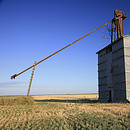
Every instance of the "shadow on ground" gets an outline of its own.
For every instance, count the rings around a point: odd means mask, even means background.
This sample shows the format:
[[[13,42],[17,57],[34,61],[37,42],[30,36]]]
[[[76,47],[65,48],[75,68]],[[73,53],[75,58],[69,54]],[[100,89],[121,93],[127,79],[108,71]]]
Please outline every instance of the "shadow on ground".
[[[34,100],[37,102],[59,102],[72,103],[97,103],[99,101],[96,99],[87,99],[73,100],[66,100],[52,99],[46,99],[42,100]]]

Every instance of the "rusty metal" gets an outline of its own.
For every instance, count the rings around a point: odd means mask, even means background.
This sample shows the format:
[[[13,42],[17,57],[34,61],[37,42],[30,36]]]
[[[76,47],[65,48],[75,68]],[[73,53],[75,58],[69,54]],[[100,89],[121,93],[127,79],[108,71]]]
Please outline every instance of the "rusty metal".
[[[31,86],[33,77],[36,64],[37,60],[35,60],[34,67],[33,68],[31,77],[28,90],[27,96],[29,96]]]
[[[51,57],[63,50],[67,48],[77,42],[91,34],[96,31],[103,27],[112,22],[112,20],[110,21],[96,29],[89,33],[80,38],[75,41],[71,43],[59,50],[45,58],[37,63],[35,64],[37,65]],[[33,67],[35,66],[33,65],[23,71],[19,73],[12,76],[11,75],[11,79],[16,79],[14,78],[20,75]]]
[[[112,21],[112,31],[113,29],[113,22],[115,25],[114,38],[114,42],[117,38],[118,39],[124,35],[123,32],[123,20],[128,17],[124,15],[126,14],[121,11],[123,10],[117,10],[117,8],[114,12],[114,17]],[[111,34],[111,42],[113,42],[113,31]]]
[[[112,20],[112,22],[111,33],[111,44],[113,41],[113,28],[114,30],[113,25],[114,24]]]

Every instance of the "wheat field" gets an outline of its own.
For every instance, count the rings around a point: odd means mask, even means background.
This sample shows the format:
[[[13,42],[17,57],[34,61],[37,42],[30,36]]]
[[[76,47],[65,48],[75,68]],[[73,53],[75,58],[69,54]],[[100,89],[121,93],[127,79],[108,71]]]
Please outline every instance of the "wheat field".
[[[26,129],[35,130],[39,129],[44,130],[75,130],[98,129],[96,130],[105,129],[130,129],[130,104],[113,103],[109,103],[87,102],[85,103],[81,100],[88,99],[94,100],[99,96],[97,95],[47,95],[39,96],[33,96],[33,98],[38,102],[36,102],[32,105],[0,105],[0,129]],[[65,101],[69,101],[69,100],[73,102],[63,102]],[[74,102],[72,101],[77,101],[78,99],[78,102]]]
[[[73,95],[67,94],[69,95],[37,95],[32,97],[36,100],[42,100],[47,99],[45,100],[49,99],[53,99],[64,100],[72,100],[85,99],[98,99],[98,94],[71,94]]]

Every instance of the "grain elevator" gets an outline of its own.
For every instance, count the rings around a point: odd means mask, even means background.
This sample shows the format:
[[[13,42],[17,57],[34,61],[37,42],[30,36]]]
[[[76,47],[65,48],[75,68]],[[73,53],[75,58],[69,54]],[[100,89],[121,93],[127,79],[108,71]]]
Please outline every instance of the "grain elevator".
[[[124,35],[123,32],[123,21],[126,17],[122,10],[115,10],[114,15],[114,17],[112,21],[111,34],[111,43],[102,49],[97,52],[98,56],[98,82],[99,100],[101,102],[130,102],[130,35]]]

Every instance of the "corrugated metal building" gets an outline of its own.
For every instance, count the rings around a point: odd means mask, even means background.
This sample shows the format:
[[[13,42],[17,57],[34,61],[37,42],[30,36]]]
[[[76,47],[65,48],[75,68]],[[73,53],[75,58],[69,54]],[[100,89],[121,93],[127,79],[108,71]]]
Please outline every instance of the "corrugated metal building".
[[[98,77],[99,95],[99,101],[102,102],[130,102],[130,35],[124,35],[124,36],[118,39],[104,48],[97,52],[98,56]]]

